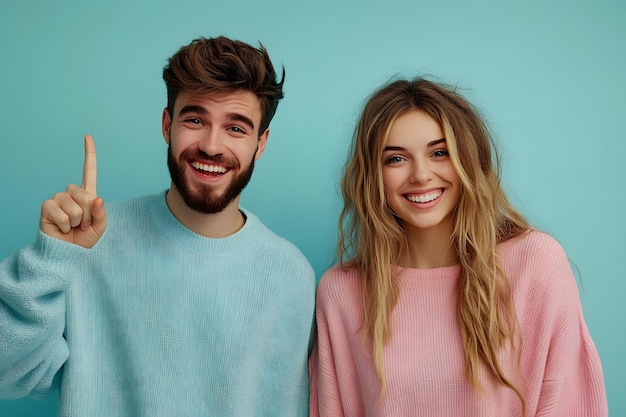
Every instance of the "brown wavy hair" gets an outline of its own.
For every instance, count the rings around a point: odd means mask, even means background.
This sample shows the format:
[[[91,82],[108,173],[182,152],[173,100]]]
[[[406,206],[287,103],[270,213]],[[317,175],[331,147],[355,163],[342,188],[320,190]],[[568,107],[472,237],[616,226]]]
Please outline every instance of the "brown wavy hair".
[[[517,336],[517,320],[510,296],[510,283],[498,259],[497,244],[524,233],[531,227],[509,203],[501,186],[496,149],[485,124],[473,106],[453,88],[423,78],[392,80],[375,91],[366,102],[356,129],[341,183],[344,205],[340,218],[340,231],[338,251],[341,268],[355,267],[363,277],[363,332],[365,347],[372,353],[381,384],[381,396],[387,391],[381,351],[391,335],[390,317],[399,295],[397,280],[399,258],[407,244],[401,221],[393,215],[386,202],[382,178],[382,154],[391,126],[399,116],[415,110],[423,111],[439,123],[446,139],[451,160],[461,181],[461,197],[453,212],[453,234],[451,242],[460,260],[460,275],[458,281],[458,311],[465,361],[465,373],[469,384],[478,392],[483,391],[478,374],[483,365],[498,383],[513,390],[520,399],[525,413],[525,401],[520,391],[503,371],[498,359],[498,351],[508,343],[519,352],[521,342]]]
[[[180,92],[185,91],[201,95],[233,92],[239,90],[248,90],[259,98],[262,116],[258,134],[262,134],[267,129],[276,111],[279,102],[284,96],[282,88],[284,83],[285,71],[283,66],[281,80],[277,81],[277,74],[266,50],[261,43],[258,49],[246,43],[224,37],[197,38],[188,45],[181,47],[169,60],[163,71],[163,77],[167,90],[167,107],[169,114],[173,115],[175,100]]]

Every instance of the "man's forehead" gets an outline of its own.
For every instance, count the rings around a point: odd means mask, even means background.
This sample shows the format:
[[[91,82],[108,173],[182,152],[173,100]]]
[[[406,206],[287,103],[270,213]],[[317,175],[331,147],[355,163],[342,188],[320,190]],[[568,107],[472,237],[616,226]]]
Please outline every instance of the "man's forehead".
[[[243,111],[247,111],[251,113],[261,113],[261,108],[260,101],[256,95],[250,91],[246,90],[237,90],[232,92],[223,92],[209,93],[205,94],[183,91],[177,97],[175,105],[175,111],[179,111],[185,106],[191,104],[203,106],[212,106],[217,105],[221,107],[237,108]]]

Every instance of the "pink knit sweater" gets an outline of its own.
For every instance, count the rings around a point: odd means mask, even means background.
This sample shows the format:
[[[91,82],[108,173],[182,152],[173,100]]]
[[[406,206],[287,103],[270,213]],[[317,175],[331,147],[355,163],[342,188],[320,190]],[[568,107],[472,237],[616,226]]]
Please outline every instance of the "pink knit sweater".
[[[513,391],[494,384],[484,371],[481,380],[484,390],[482,395],[470,388],[464,374],[464,362],[457,310],[456,281],[460,269],[459,265],[428,270],[404,269],[399,279],[400,296],[392,316],[392,337],[384,349],[384,366],[388,385],[386,397],[380,401],[380,386],[372,358],[364,353],[360,328],[363,308],[359,288],[361,279],[357,271],[333,269],[325,273],[320,282],[317,295],[317,340],[311,360],[311,416],[395,416],[498,417],[521,416],[521,403]],[[563,248],[552,238],[540,232],[531,232],[499,245],[502,263],[512,282],[512,290],[522,338],[521,363],[517,367],[517,354],[502,348],[500,359],[505,374],[513,380],[525,398],[528,416],[588,417],[608,415],[605,391],[600,360],[583,318],[577,286]]]

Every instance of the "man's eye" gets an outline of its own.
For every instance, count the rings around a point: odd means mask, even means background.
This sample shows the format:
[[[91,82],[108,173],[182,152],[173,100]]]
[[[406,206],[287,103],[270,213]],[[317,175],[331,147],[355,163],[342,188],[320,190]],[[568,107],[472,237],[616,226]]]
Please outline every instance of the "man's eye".
[[[194,118],[188,118],[190,119],[186,119],[185,122],[191,123],[193,124],[200,125],[201,123],[200,119]]]
[[[230,131],[238,133],[245,133],[245,131],[239,127],[237,126],[233,126],[229,128]]]

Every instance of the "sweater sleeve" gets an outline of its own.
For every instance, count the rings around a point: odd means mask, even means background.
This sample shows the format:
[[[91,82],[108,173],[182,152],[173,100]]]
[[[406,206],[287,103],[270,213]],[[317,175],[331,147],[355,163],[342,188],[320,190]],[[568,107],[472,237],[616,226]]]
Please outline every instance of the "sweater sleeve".
[[[284,392],[287,398],[276,403],[277,409],[271,411],[271,415],[308,416],[309,396],[309,383],[307,363],[313,330],[315,302],[315,274],[312,268],[307,265],[305,270],[295,282],[298,288],[291,288],[286,297],[289,301],[283,303],[287,308],[282,312],[282,316],[287,318],[287,325],[284,335],[280,338],[283,342],[278,345],[276,349],[274,365],[271,372],[266,372],[268,379],[265,383],[275,385],[279,392]],[[294,403],[294,408],[284,405]],[[295,369],[302,371],[296,375]],[[295,401],[287,401],[291,397]]]
[[[537,408],[537,416],[564,417],[603,417],[608,415],[608,408],[600,359],[584,320],[577,286],[566,256],[562,248],[558,245],[551,254],[553,260],[552,283],[550,302],[556,314],[549,319],[551,333],[545,370]]]
[[[316,306],[317,335],[310,361],[311,380],[310,405],[310,417],[344,417],[335,364],[335,357],[331,340],[329,325],[327,318],[329,298],[326,282],[331,278],[327,276],[322,278],[317,293]]]
[[[0,398],[10,399],[28,396],[43,397],[50,391],[55,376],[68,357],[68,348],[63,335],[65,324],[65,292],[69,284],[67,277],[62,276],[62,269],[74,261],[74,255],[82,249],[72,248],[70,244],[49,237],[41,233],[34,244],[19,251],[4,260],[0,264]]]

